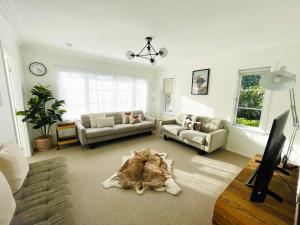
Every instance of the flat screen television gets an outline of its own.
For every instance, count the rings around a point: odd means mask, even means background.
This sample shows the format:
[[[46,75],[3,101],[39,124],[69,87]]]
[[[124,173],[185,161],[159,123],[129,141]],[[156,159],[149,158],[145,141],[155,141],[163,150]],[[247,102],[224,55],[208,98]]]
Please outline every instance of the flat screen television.
[[[281,155],[284,144],[286,139],[283,133],[284,128],[289,114],[289,109],[287,111],[278,116],[274,119],[265,150],[261,161],[258,161],[260,164],[245,184],[253,188],[251,196],[249,201],[258,202],[263,202],[268,194],[277,200],[282,202],[283,200],[280,196],[268,189],[268,186],[272,178],[274,171],[278,169],[283,172],[285,172],[281,169],[278,166],[281,160]]]

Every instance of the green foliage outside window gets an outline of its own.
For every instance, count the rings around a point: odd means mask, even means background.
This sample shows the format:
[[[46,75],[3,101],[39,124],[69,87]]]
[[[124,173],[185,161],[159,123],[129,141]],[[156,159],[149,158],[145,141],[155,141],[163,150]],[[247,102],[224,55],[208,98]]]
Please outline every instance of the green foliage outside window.
[[[236,123],[238,124],[242,124],[247,126],[258,127],[259,127],[259,122],[261,121],[257,120],[251,120],[243,118],[238,118],[237,116]]]
[[[262,87],[259,82],[261,77],[260,75],[246,75],[242,76],[240,92],[236,119],[236,123],[242,125],[255,127],[259,127],[262,109],[263,108],[264,92],[263,88]]]

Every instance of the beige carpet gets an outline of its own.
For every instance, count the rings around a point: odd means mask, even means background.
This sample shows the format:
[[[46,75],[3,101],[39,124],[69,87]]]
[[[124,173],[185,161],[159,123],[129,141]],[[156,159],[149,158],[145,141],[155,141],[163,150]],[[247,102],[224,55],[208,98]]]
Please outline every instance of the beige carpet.
[[[49,158],[56,156],[62,156],[66,157],[68,163],[74,208],[74,216],[77,225],[210,225],[213,213],[214,204],[218,196],[222,191],[239,172],[249,159],[224,150],[219,150],[204,156],[199,156],[193,148],[174,141],[164,141],[162,137],[154,134],[150,136],[145,135],[103,144],[97,145],[95,149],[77,146],[64,148],[58,151],[54,149],[50,151],[41,153],[36,153],[29,161],[36,161]],[[116,188],[104,189],[101,184],[105,180],[118,169],[121,163],[121,159],[123,155],[128,155],[131,150],[139,150],[145,147],[149,147],[162,152],[166,152],[174,161],[174,171],[175,179],[182,189],[182,192],[177,196],[173,196],[165,192],[146,191],[143,195],[139,196],[132,190],[125,190]]]

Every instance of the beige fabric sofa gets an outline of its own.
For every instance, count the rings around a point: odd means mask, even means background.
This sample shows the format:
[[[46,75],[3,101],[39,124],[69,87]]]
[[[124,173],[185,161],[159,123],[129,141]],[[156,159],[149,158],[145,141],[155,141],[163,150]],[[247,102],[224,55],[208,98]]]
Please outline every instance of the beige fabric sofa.
[[[184,114],[179,115],[176,119],[163,121],[161,124],[161,129],[165,139],[171,138],[182,142],[197,148],[199,149],[198,153],[201,154],[205,152],[211,152],[217,149],[225,146],[227,139],[227,135],[228,133],[226,129],[224,129],[224,121],[220,119],[198,116],[196,116],[196,121],[201,123],[201,127],[200,131],[195,131],[187,128],[182,125]]]
[[[74,225],[72,200],[70,191],[67,165],[65,158],[58,157],[29,164],[29,171],[23,184],[20,190],[13,195],[16,203],[16,209],[10,225]]]
[[[144,115],[143,111],[133,111],[133,114],[142,114],[142,122],[133,124],[122,124],[122,112],[115,112],[103,113],[108,117],[114,117],[114,121],[115,125],[112,127],[95,128],[91,128],[90,116],[89,114],[85,114],[81,116],[81,121],[77,123],[77,128],[79,140],[82,145],[90,145],[95,143],[110,140],[141,133],[147,133],[151,134],[154,129],[155,131],[155,126],[156,122],[154,118]]]

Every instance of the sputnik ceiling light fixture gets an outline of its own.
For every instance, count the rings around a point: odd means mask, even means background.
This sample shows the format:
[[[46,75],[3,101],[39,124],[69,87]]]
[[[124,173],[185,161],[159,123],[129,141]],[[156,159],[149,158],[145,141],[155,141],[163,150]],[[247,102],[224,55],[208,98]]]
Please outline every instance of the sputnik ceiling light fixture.
[[[147,43],[138,54],[136,54],[132,51],[127,51],[126,56],[129,60],[131,60],[135,57],[138,57],[146,59],[150,61],[150,63],[154,65],[156,62],[156,56],[160,55],[162,57],[166,57],[168,53],[168,51],[166,48],[162,48],[158,51],[157,52],[151,44],[152,38],[153,37],[146,37],[145,39]]]

